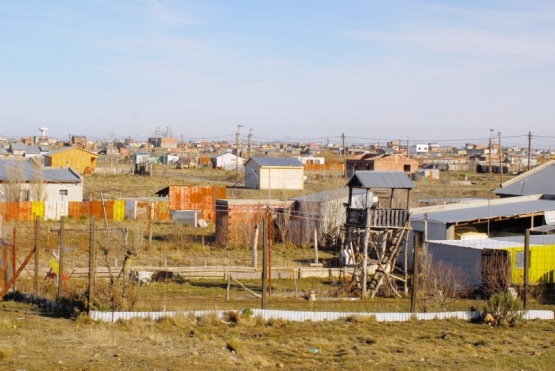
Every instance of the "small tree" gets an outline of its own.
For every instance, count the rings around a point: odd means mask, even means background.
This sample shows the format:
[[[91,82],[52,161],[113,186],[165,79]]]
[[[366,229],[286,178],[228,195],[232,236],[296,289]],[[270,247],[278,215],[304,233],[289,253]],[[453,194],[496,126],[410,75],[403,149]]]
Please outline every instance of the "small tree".
[[[506,292],[498,293],[491,296],[486,305],[486,318],[491,314],[492,319],[489,323],[496,326],[505,325],[513,326],[520,320],[521,320],[524,314],[523,305],[522,301],[512,293],[508,291]]]
[[[447,264],[442,261],[433,263],[432,254],[424,248],[420,255],[420,270],[418,300],[424,312],[438,310],[446,311],[450,309],[451,305],[463,295],[467,290],[467,282],[463,272],[460,268]]]
[[[45,197],[45,186],[43,174],[43,166],[42,161],[33,159],[29,162],[32,164],[33,172],[31,180],[29,181],[30,199],[34,201],[44,201]]]
[[[18,158],[17,160],[6,163],[5,168],[6,178],[3,182],[2,185],[4,196],[4,202],[18,202],[22,201],[23,185],[25,181],[25,177],[23,163],[23,158]]]

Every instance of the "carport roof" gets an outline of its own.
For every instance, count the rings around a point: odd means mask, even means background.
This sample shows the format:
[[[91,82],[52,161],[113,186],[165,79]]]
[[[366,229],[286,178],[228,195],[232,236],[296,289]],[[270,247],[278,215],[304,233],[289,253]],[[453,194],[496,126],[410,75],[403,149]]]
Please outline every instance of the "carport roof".
[[[555,210],[555,200],[540,199],[539,197],[527,196],[523,197],[515,197],[507,199],[499,199],[488,201],[482,201],[475,203],[461,204],[456,207],[434,210],[431,208],[420,208],[412,209],[411,221],[425,220],[425,214],[428,213],[428,221],[432,221],[452,224],[472,221],[515,217],[520,216],[529,216],[530,214],[541,213],[550,210]]]

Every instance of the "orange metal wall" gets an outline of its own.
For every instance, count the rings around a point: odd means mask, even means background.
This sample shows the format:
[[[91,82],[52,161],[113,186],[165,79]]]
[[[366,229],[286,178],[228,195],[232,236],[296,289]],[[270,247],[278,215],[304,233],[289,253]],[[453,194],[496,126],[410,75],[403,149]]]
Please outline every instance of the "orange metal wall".
[[[223,199],[227,198],[227,190],[225,187],[213,186],[196,186],[174,185],[169,187],[169,210],[201,210],[201,218],[206,220],[215,221],[216,219],[215,207],[216,199]]]

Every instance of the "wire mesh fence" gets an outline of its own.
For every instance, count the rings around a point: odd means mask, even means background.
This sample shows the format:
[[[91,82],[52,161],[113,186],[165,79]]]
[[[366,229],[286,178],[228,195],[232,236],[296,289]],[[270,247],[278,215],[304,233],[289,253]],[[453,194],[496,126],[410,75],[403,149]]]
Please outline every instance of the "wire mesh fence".
[[[3,292],[18,291],[87,308],[114,311],[158,311],[203,309],[254,308],[261,306],[262,284],[262,244],[255,252],[250,245],[232,249],[214,245],[216,239],[213,232],[187,232],[183,227],[170,223],[160,226],[159,233],[151,234],[144,222],[115,222],[108,224],[101,220],[87,219],[63,220],[59,222],[4,223],[2,230],[0,288]],[[462,300],[469,301],[486,298],[493,293],[506,291],[510,288],[532,308],[551,308],[555,303],[555,235],[531,235],[529,239],[517,235],[497,238],[441,241],[426,241],[421,246],[417,289],[414,293],[419,312],[452,310]],[[323,253],[319,262],[314,262],[314,252],[309,249],[272,246],[270,259],[268,292],[271,296],[270,307],[285,309],[328,310],[367,310],[369,301],[354,302],[360,293],[352,285],[354,268],[339,260],[339,248]],[[382,310],[407,311],[411,308],[407,297],[388,303]],[[409,295],[413,295],[413,279],[410,271]],[[390,295],[385,288],[379,296]],[[317,299],[300,301],[294,299]]]

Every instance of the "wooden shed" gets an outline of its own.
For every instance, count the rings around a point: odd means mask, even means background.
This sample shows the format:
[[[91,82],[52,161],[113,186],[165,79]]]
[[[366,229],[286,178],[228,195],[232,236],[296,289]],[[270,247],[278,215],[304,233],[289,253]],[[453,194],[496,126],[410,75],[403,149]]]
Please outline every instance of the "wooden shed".
[[[273,218],[273,214],[277,210],[289,208],[293,201],[273,200],[254,200],[222,199],[216,201],[216,237],[219,244],[233,248],[250,246],[253,242],[255,228],[258,223],[260,227],[264,219]],[[261,234],[258,238],[261,239]]]
[[[45,166],[56,167],[71,167],[81,174],[91,170],[94,171],[96,168],[96,160],[100,155],[80,148],[70,147],[64,147],[64,148],[50,152],[45,155]]]

